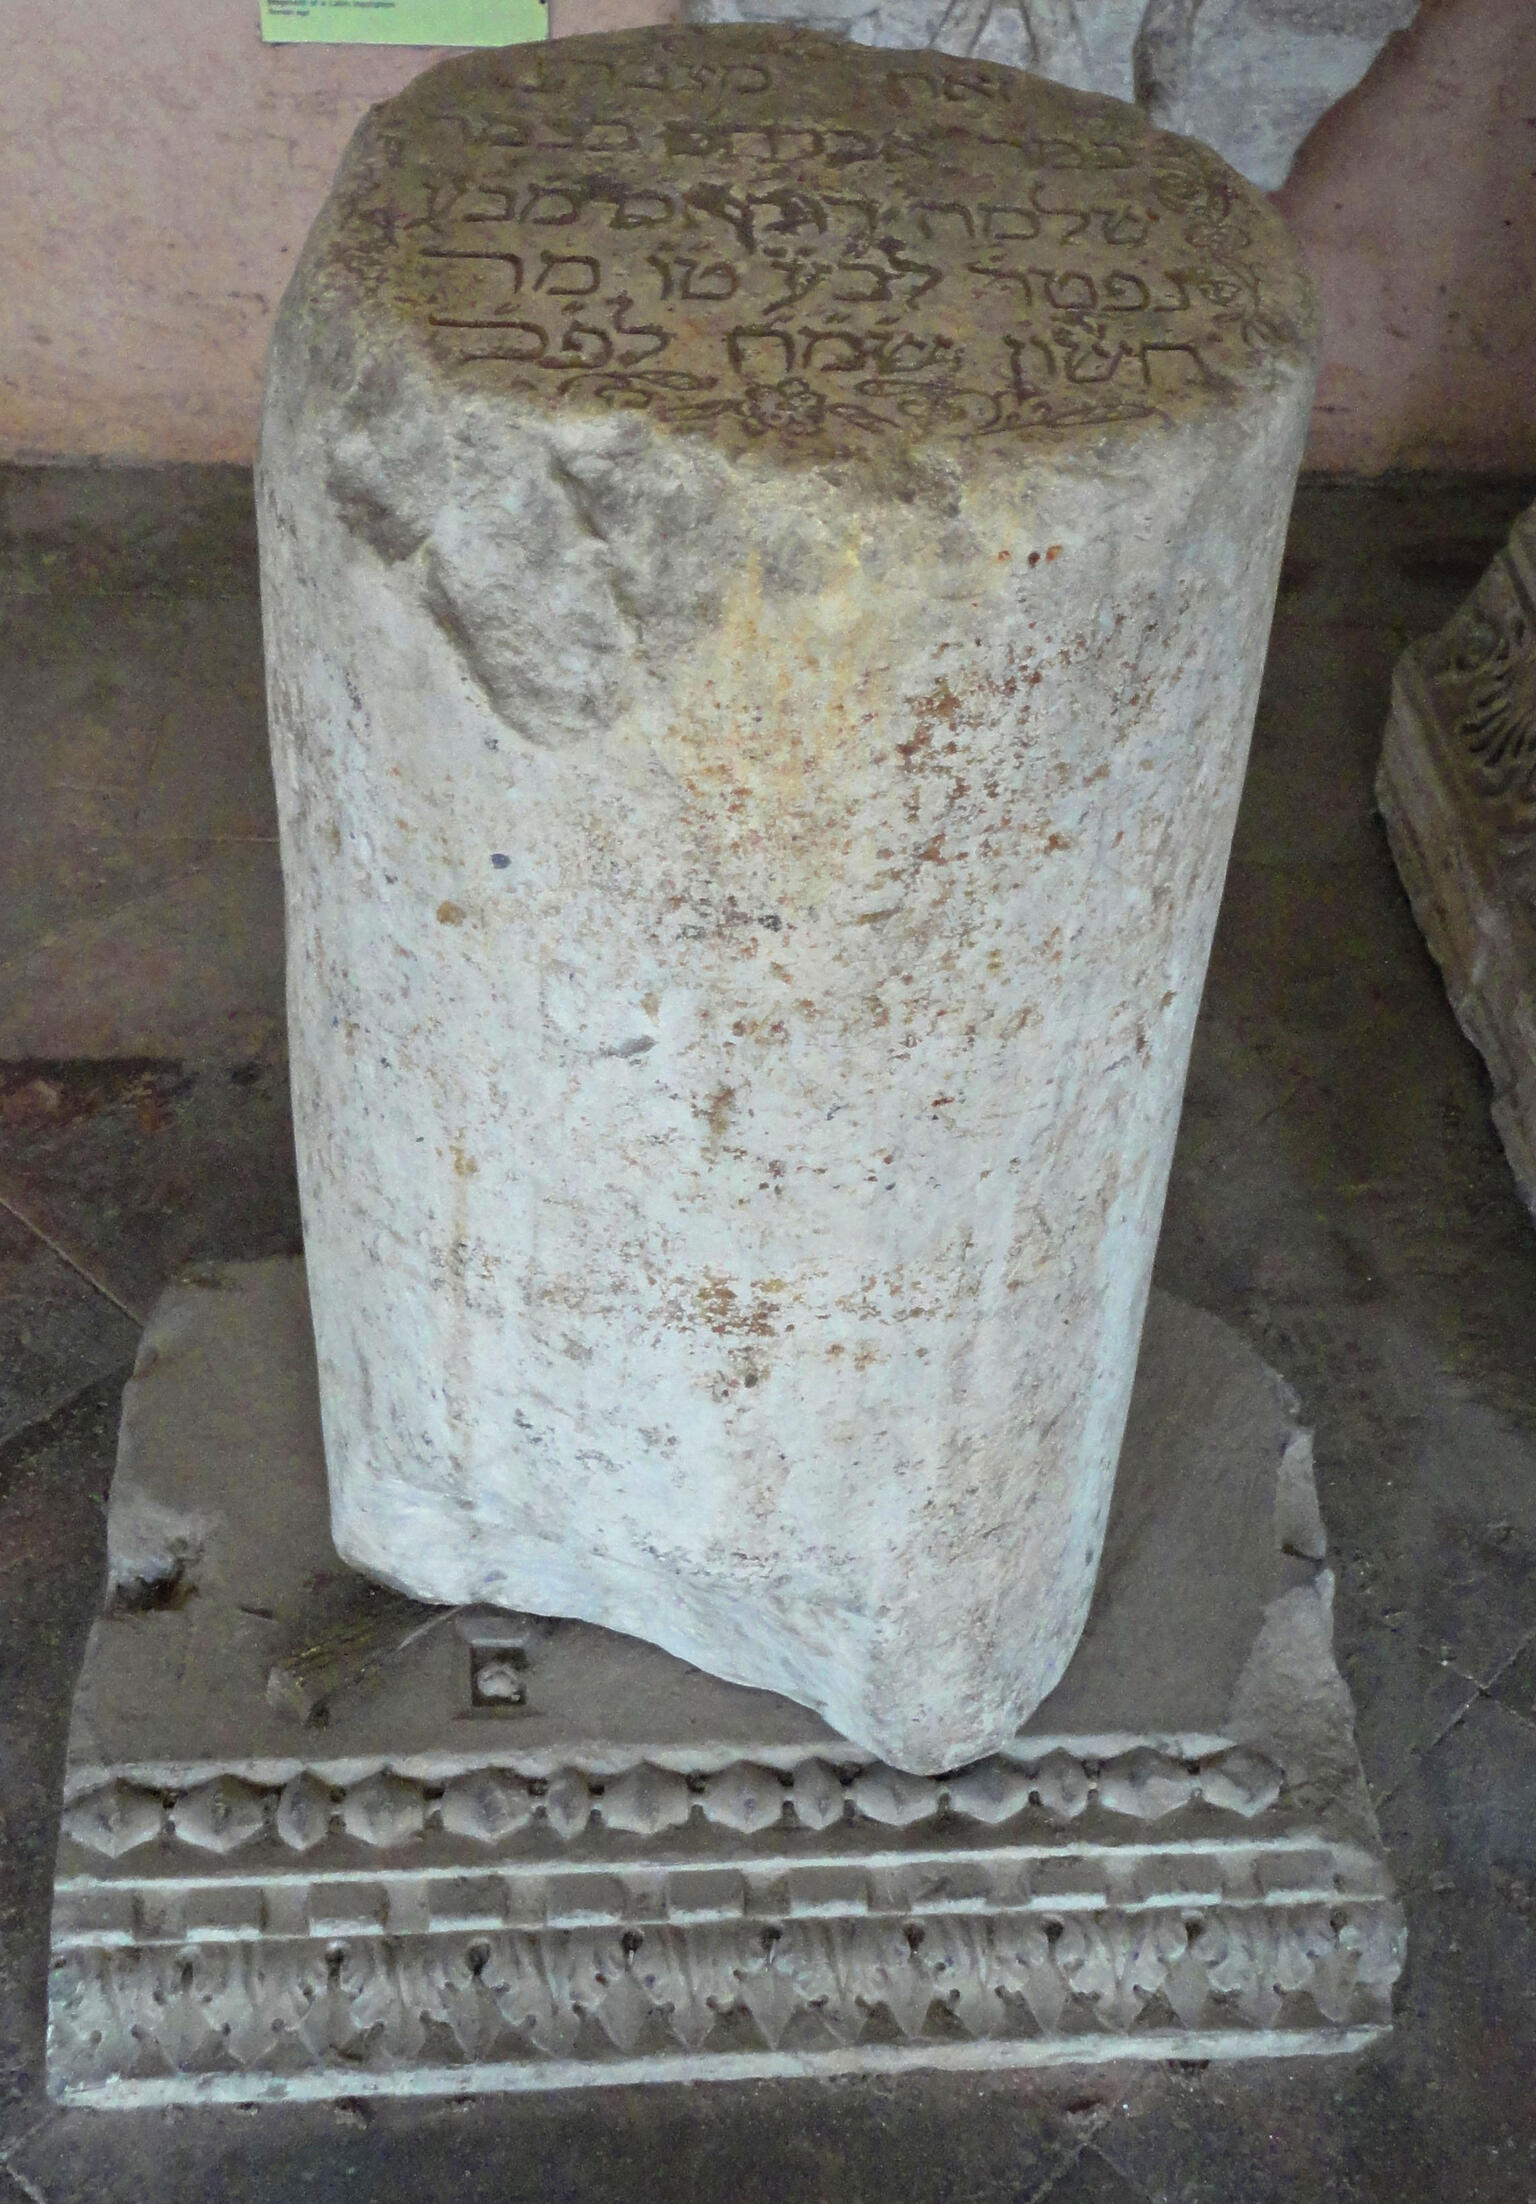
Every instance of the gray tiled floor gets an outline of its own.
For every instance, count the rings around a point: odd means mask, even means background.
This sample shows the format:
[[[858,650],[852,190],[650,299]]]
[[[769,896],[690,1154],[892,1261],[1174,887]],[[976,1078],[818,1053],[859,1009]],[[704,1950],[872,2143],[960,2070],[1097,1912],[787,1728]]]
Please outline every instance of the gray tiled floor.
[[[404,2199],[953,2200],[953,2204],[1256,2204],[1308,2198],[1536,2204],[1536,1228],[1518,1205],[1487,1120],[1483,1073],[1453,1024],[1388,862],[1369,793],[1393,655],[1463,595],[1535,485],[1308,487],[1300,497],[1244,809],[1202,1018],[1160,1260],[1164,1282],[1236,1322],[1295,1383],[1317,1428],[1320,1481],[1339,1575],[1338,1643],[1359,1704],[1361,1746],[1409,1907],[1412,1943],[1393,2040],[1360,2059],[1253,2068],[1077,2071],[1056,2077],[608,2092],[559,2098],[107,2116],[50,2112],[41,2094],[42,1993],[52,1816],[71,1677],[96,1588],[117,1395],[139,1313],[179,1263],[294,1245],[297,1233],[281,1054],[276,878],[263,750],[249,484],[232,470],[0,472],[0,868],[0,1913],[0,2200],[388,2204]]]

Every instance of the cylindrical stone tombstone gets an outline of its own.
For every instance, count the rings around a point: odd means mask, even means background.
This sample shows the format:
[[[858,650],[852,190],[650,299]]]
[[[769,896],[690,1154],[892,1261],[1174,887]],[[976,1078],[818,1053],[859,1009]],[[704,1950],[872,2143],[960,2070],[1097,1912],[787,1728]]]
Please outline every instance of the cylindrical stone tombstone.
[[[869,51],[801,32],[717,30],[587,38],[445,62],[363,122],[287,296],[272,353],[260,465],[263,574],[288,920],[296,1127],[336,1542],[350,1562],[434,1602],[490,1601],[636,1632],[722,1676],[784,1691],[897,1765],[937,1770],[996,1747],[1061,1675],[1086,1617],[1125,1416],[1194,1019],[1229,845],[1313,373],[1314,310],[1294,252],[1267,202],[1200,146],[1152,131],[1133,109],[990,65]]]

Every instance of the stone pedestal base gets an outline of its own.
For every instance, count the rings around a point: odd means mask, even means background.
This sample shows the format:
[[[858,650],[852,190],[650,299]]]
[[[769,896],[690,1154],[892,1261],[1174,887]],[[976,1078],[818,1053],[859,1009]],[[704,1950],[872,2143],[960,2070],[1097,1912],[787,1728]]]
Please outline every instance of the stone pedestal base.
[[[598,2083],[1354,2050],[1387,2026],[1403,1931],[1352,1745],[1350,1704],[1330,1653],[1330,1590],[1305,1438],[1284,1384],[1214,1318],[1154,1296],[1094,1614],[1066,1679],[1007,1751],[946,1777],[913,1777],[873,1763],[787,1700],[713,1680],[650,1646],[577,1623],[417,1608],[363,1591],[331,1549],[301,1265],[268,1262],[203,1273],[172,1290],[153,1319],[127,1396],[110,1528],[112,1602],[93,1632],[75,1704],[55,1892],[48,2065],[56,2096],[104,2105],[568,2087]]]

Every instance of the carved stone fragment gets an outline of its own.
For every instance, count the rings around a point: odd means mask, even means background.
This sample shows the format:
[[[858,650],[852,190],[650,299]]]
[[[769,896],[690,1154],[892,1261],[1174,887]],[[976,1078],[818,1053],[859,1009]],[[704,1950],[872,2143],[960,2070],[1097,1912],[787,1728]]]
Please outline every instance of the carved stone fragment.
[[[1315,351],[1312,296],[1278,217],[1217,158],[1115,104],[1001,68],[749,28],[581,39],[446,62],[363,123],[284,306],[272,355],[259,474],[265,611],[287,903],[296,1124],[336,1544],[352,1564],[425,1600],[580,1616],[655,1641],[712,1673],[801,1699],[869,1754],[931,1772],[995,1751],[1062,1674],[1087,1614],[1128,1403],[1184,1073],[1247,746]]]
[[[1518,521],[1509,541],[1464,606],[1437,635],[1410,646],[1398,663],[1376,792],[1395,860],[1421,930],[1440,965],[1455,1016],[1487,1064],[1493,1090],[1492,1115],[1524,1202],[1536,1218],[1536,510],[1535,506]]]
[[[1272,191],[1284,182],[1298,148],[1323,113],[1358,83],[1390,35],[1413,21],[1416,0],[1272,0],[683,0],[684,19],[697,24],[792,23],[880,48],[931,50],[1030,70],[1064,84],[1136,103],[1157,126],[1201,138],[1254,183]]]

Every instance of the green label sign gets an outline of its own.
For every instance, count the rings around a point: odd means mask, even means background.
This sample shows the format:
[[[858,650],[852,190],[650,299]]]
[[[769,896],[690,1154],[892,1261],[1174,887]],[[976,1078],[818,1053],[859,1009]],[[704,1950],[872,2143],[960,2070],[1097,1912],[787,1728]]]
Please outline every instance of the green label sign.
[[[260,0],[261,34],[267,43],[357,43],[435,47],[490,47],[545,40],[548,35],[548,10],[543,0]]]

